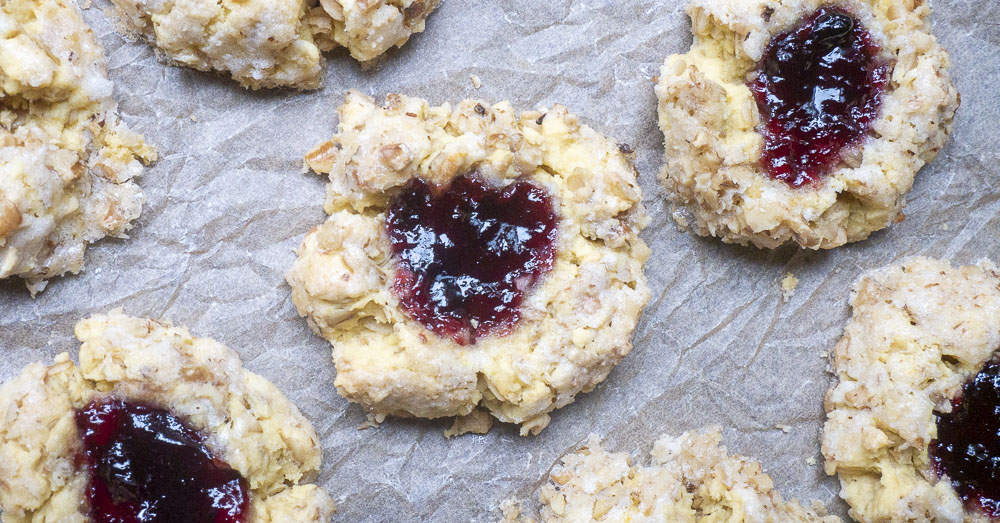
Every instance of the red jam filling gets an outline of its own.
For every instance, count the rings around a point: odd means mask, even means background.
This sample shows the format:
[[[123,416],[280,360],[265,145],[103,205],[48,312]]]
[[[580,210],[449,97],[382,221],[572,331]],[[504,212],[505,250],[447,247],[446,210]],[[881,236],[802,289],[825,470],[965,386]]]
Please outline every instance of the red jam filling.
[[[434,187],[419,179],[409,183],[389,207],[387,222],[392,251],[397,261],[394,290],[404,309],[410,316],[433,332],[465,346],[488,334],[505,335],[520,318],[520,306],[526,293],[553,265],[557,218],[549,197],[543,189],[523,180],[500,188],[488,185],[475,174],[455,178],[448,187]]]
[[[245,521],[249,506],[250,492],[248,483],[240,474],[213,456],[203,444],[200,436],[177,418],[165,411],[119,400],[97,400],[76,413],[76,423],[83,440],[85,465],[90,475],[86,493],[92,520],[99,523],[175,522],[180,523],[236,523]]]
[[[879,51],[870,34],[854,16],[838,8],[824,7],[805,19],[794,29],[774,36],[767,46],[756,77],[748,83],[764,121],[761,131],[764,141],[762,161],[771,176],[796,188],[814,183],[840,160],[844,149],[861,141],[878,115],[889,76],[890,66],[878,57]]]
[[[959,397],[954,400],[951,413],[937,415],[937,439],[932,441],[929,448],[933,464],[939,476],[947,475],[959,496],[969,505],[978,505],[990,518],[1000,518],[1000,358],[989,363],[969,382],[965,384]]]

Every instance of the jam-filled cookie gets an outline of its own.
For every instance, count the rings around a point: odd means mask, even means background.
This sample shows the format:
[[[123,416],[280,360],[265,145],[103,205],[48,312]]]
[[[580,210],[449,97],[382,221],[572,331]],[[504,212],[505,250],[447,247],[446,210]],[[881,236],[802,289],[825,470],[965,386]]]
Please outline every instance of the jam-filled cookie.
[[[363,63],[372,63],[390,48],[403,46],[412,35],[424,31],[426,18],[441,0],[189,0],[173,2],[154,0],[112,0],[126,28],[145,37],[168,62],[201,70],[227,73],[243,86],[252,89],[286,87],[312,89],[321,88],[325,63],[322,53],[342,46],[357,60]]]
[[[862,522],[919,521],[990,521],[1000,517],[1000,289],[1000,274],[990,262],[954,269],[949,263],[925,258],[911,258],[865,275],[854,286],[852,319],[835,349],[832,367],[839,381],[827,392],[823,446],[827,473],[839,475],[842,497],[851,505],[851,516]]]
[[[131,180],[142,172],[141,161],[153,161],[156,153],[118,119],[112,93],[114,88],[107,75],[104,51],[70,0],[11,0],[0,3],[0,279],[16,276],[24,278],[32,294],[44,289],[47,279],[82,269],[87,245],[107,236],[123,237],[140,213],[144,198],[141,189]]]
[[[504,422],[522,424],[522,433],[537,433],[549,423],[548,412],[572,402],[577,393],[592,390],[631,349],[630,338],[649,293],[642,267],[650,252],[638,235],[647,222],[634,167],[619,145],[582,124],[563,107],[516,115],[507,102],[491,105],[477,100],[433,107],[423,100],[392,94],[384,107],[352,90],[340,110],[339,134],[307,154],[306,163],[316,172],[329,175],[325,208],[330,217],[306,235],[287,278],[295,305],[314,330],[332,343],[339,393],[367,408],[377,422],[389,414],[430,418],[469,415],[480,405]]]
[[[632,465],[628,453],[611,453],[602,448],[600,439],[593,435],[584,447],[562,458],[538,493],[541,508],[539,520],[544,522],[625,521],[716,522],[798,522],[837,523],[840,518],[825,515],[820,504],[815,508],[804,508],[796,501],[785,502],[773,486],[773,482],[758,462],[738,455],[730,455],[721,444],[721,428],[714,426],[675,437],[664,435],[654,443],[651,465]],[[521,519],[521,504],[508,502],[503,508],[508,521]]]
[[[929,2],[874,0],[693,0],[688,7],[695,40],[688,54],[669,56],[662,67],[656,88],[660,126],[665,136],[666,163],[661,175],[678,225],[727,242],[774,248],[790,241],[811,249],[831,248],[867,238],[870,234],[903,219],[902,210],[917,171],[936,156],[947,140],[960,99],[947,73],[950,58],[930,33]]]
[[[34,363],[0,388],[0,504],[4,521],[49,521],[68,522],[183,521],[207,523],[329,521],[334,506],[325,491],[307,483],[319,470],[321,454],[315,429],[269,381],[244,369],[236,353],[213,340],[193,337],[187,330],[152,320],[127,317],[118,311],[85,319],[76,325],[76,336],[82,343],[77,367],[64,352],[50,366]]]

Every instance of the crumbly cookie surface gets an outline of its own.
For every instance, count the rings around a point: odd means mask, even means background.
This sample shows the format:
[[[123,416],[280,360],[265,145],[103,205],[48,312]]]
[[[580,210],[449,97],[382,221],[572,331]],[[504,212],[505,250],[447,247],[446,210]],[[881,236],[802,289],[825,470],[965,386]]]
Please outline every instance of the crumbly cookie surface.
[[[113,87],[106,73],[104,52],[75,6],[67,0],[9,0],[0,5],[0,278],[23,277],[33,294],[43,289],[48,278],[82,270],[86,245],[108,236],[123,237],[139,214],[145,197],[132,179],[143,171],[140,161],[153,161],[156,153],[118,119],[112,95]]]
[[[827,474],[838,475],[842,486],[841,495],[851,506],[850,515],[861,522],[917,521],[987,521],[982,514],[965,513],[964,506],[948,480],[940,480],[932,469],[927,447],[937,434],[935,412],[951,412],[951,401],[1000,346],[1000,274],[991,263],[955,268],[946,262],[925,258],[912,258],[866,274],[856,283],[852,297],[853,317],[834,351],[833,366],[838,382],[828,391],[825,404],[828,415],[822,442]]]
[[[81,445],[73,414],[97,397],[110,396],[165,408],[207,437],[205,446],[248,480],[252,493],[249,521],[329,521],[334,506],[326,492],[310,482],[318,472],[322,454],[315,429],[269,381],[244,369],[236,353],[212,339],[194,337],[185,329],[148,319],[131,318],[117,312],[81,320],[75,328],[81,344],[78,367],[63,352],[52,365],[32,364],[0,388],[0,488],[0,503],[4,522],[38,521],[83,522],[88,520],[84,493],[88,478],[78,470]]]
[[[859,17],[892,65],[891,80],[883,97],[881,112],[861,146],[847,151],[841,162],[816,185],[796,188],[769,177],[761,162],[763,139],[758,130],[762,119],[746,81],[757,66],[771,37],[795,25],[797,21],[827,3],[819,0],[692,0],[688,7],[695,42],[688,54],[669,56],[662,67],[656,88],[660,126],[665,136],[666,162],[659,178],[667,190],[675,221],[703,236],[716,236],[727,242],[774,248],[790,241],[807,248],[826,249],[861,240],[903,218],[902,210],[917,171],[936,156],[948,138],[959,97],[947,73],[949,58],[930,33],[928,2],[877,0],[847,0],[836,4]]]
[[[340,110],[339,134],[309,153],[305,161],[316,172],[329,175],[325,207],[330,219],[308,233],[287,276],[295,305],[314,330],[332,343],[337,372],[335,384],[341,395],[364,406],[379,422],[387,415],[427,417],[465,416],[481,405],[503,422],[522,424],[522,433],[541,431],[549,422],[548,412],[572,402],[576,394],[594,388],[631,349],[630,338],[649,293],[642,269],[649,250],[637,235],[647,221],[633,165],[615,143],[583,125],[563,107],[516,115],[507,102],[494,105],[475,101],[431,107],[426,101],[392,94],[383,108],[370,98],[352,90]],[[484,337],[466,347],[432,333],[403,312],[392,290],[395,267],[386,233],[386,210],[394,194],[415,177],[440,185],[471,171],[499,186],[525,179],[549,192],[558,215],[556,253],[551,271],[527,294],[521,307],[521,318],[508,335]]]
[[[146,37],[166,59],[174,63],[200,70],[226,72],[244,86],[252,89],[282,87],[313,89],[321,87],[325,61],[321,53],[337,47],[346,48],[359,62],[371,62],[391,48],[403,46],[412,34],[423,32],[426,18],[441,0],[222,0],[189,0],[174,2],[150,0],[112,0],[127,29]]]
[[[650,466],[632,465],[628,453],[612,453],[602,448],[599,438],[593,434],[583,448],[562,458],[538,493],[541,510],[539,520],[547,522],[627,521],[754,522],[838,522],[840,518],[824,515],[822,508],[816,510],[804,508],[796,501],[784,502],[758,461],[730,454],[721,445],[721,427],[714,426],[673,437],[665,435],[655,442]],[[507,521],[519,520],[520,510],[517,504],[507,504],[504,508]]]

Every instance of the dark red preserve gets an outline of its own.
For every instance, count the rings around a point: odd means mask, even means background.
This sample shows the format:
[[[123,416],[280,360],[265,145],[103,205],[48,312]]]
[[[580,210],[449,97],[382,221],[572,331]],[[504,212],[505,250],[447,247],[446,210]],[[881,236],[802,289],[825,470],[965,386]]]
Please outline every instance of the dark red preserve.
[[[505,334],[520,319],[520,307],[525,295],[552,266],[555,250],[557,216],[546,191],[528,181],[518,181],[504,187],[491,186],[475,175],[457,177],[446,187],[438,188],[418,179],[408,184],[392,203],[388,211],[387,222],[392,251],[397,263],[394,290],[404,310],[412,317],[433,332],[465,346],[488,334]]]
[[[942,476],[947,475],[960,497],[968,504],[978,507],[992,518],[1000,518],[1000,358],[990,362],[969,382],[964,385],[960,396],[955,399],[951,413],[937,415],[937,439],[930,444],[930,454],[937,473]]]
[[[774,36],[767,46],[756,77],[748,83],[763,119],[764,148],[762,161],[770,176],[798,188],[815,182],[840,160],[844,148],[860,143],[878,116],[890,73],[890,66],[879,57],[879,48],[857,18],[838,8],[824,7],[802,21],[796,28]]]
[[[167,411],[120,400],[106,399],[96,401],[76,413],[76,423],[83,440],[84,464],[90,475],[86,493],[92,520],[99,523],[137,523],[141,522],[186,523],[237,523],[246,521],[250,498],[249,484],[240,474],[213,456],[204,445],[200,436]]]

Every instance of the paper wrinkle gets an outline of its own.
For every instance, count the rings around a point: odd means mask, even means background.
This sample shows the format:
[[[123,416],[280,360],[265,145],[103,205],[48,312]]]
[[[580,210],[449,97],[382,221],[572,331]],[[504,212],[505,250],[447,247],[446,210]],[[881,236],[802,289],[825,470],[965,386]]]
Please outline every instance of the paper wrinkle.
[[[1000,262],[1000,155],[994,80],[1000,77],[1000,4],[989,0],[935,0],[934,33],[950,52],[962,102],[952,139],[936,160],[918,175],[903,222],[864,241],[825,253],[785,247],[772,252],[733,246],[677,231],[656,178],[663,152],[652,79],[667,54],[686,51],[692,37],[682,2],[655,0],[507,0],[503,2],[448,0],[428,19],[427,31],[389,55],[375,71],[363,71],[343,53],[331,53],[325,90],[303,94],[290,91],[248,92],[223,77],[161,65],[145,43],[127,41],[114,31],[102,0],[84,13],[106,48],[122,118],[160,150],[161,159],[139,179],[148,201],[128,240],[107,239],[89,249],[83,274],[56,279],[33,301],[18,280],[0,283],[0,380],[7,381],[31,361],[49,361],[61,351],[78,352],[72,326],[79,318],[120,306],[129,314],[171,319],[200,336],[216,338],[240,353],[247,367],[274,382],[317,427],[325,452],[321,483],[338,503],[337,520],[494,521],[500,517],[499,504],[509,498],[530,499],[558,457],[580,446],[592,431],[604,437],[607,449],[645,456],[658,436],[722,423],[727,448],[759,460],[785,498],[818,499],[843,516],[837,483],[805,460],[818,457],[823,396],[831,381],[823,353],[831,351],[850,314],[847,302],[850,285],[862,271],[920,253],[968,265],[986,256]],[[551,424],[540,436],[520,438],[515,427],[496,423],[489,434],[443,438],[452,421],[388,420],[378,429],[358,430],[366,413],[335,394],[329,347],[296,315],[284,277],[303,234],[323,221],[324,180],[303,172],[302,155],[335,133],[337,107],[350,87],[381,98],[398,91],[442,104],[475,97],[491,102],[509,99],[518,111],[564,103],[587,124],[635,150],[642,189],[653,222],[642,235],[654,253],[646,268],[653,297],[634,335],[635,349],[601,386],[554,413]],[[783,304],[780,280],[789,271],[801,280],[793,299]],[[482,79],[481,89],[472,88],[470,73]]]

